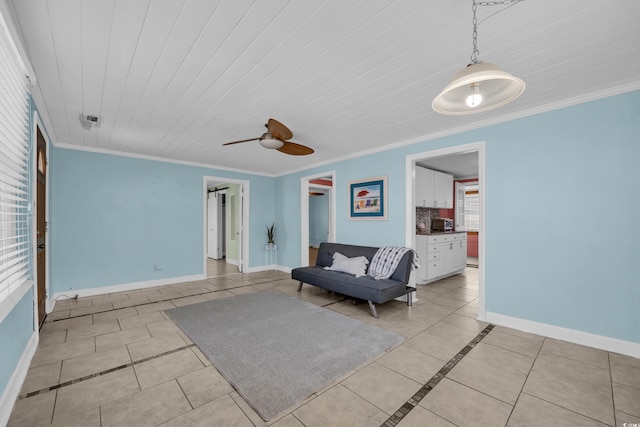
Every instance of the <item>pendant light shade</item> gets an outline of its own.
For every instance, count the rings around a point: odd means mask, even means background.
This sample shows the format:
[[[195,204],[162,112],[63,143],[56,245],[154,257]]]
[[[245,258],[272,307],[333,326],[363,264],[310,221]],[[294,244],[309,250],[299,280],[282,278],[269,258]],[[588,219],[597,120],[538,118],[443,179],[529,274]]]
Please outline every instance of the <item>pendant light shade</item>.
[[[500,69],[497,65],[490,63],[484,63],[478,60],[479,51],[477,45],[478,31],[477,6],[507,5],[503,10],[523,0],[512,0],[484,2],[472,0],[473,24],[473,48],[471,56],[471,61],[467,67],[456,74],[454,78],[432,102],[432,108],[439,113],[451,115],[463,115],[490,110],[501,106],[517,98],[525,89],[524,81]]]
[[[432,101],[432,108],[438,113],[453,115],[462,115],[480,112],[499,107],[517,98],[525,89],[524,81],[502,70],[494,64],[478,62],[470,65],[455,75],[453,81]]]

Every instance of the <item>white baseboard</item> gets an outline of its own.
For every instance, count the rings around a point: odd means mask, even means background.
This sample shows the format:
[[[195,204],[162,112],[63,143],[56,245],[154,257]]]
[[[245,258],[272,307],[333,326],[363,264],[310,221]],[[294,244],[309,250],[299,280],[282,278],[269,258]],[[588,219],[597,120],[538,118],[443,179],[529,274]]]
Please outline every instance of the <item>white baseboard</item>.
[[[486,312],[484,321],[497,325],[519,330],[526,332],[570,342],[630,356],[636,358],[640,358],[640,343],[637,343],[599,335],[552,325],[537,322],[490,312]]]
[[[102,287],[74,290],[70,290],[63,292],[58,292],[53,295],[50,306],[51,306],[49,312],[53,311],[56,300],[62,296],[72,298],[76,296],[83,297],[108,294],[111,293],[124,292],[153,287],[170,285],[180,283],[203,280],[207,279],[206,275],[193,275],[178,277],[123,284]]]
[[[248,274],[249,273],[263,272],[273,270],[280,271],[286,273],[291,273],[292,268],[288,267],[280,266],[281,265],[272,266],[268,265],[270,266],[262,266],[252,267],[248,270]]]
[[[13,373],[0,399],[0,426],[6,426],[8,422],[16,400],[19,395],[21,389],[26,378],[31,361],[36,351],[39,340],[39,334],[36,330],[32,335],[24,350],[16,368]]]

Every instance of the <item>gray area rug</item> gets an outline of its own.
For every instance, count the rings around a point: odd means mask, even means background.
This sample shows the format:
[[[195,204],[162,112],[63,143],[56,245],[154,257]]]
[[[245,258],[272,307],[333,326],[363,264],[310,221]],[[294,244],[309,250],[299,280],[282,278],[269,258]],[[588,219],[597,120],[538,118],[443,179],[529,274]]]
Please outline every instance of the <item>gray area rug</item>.
[[[266,421],[270,420],[316,392],[320,391],[346,374],[403,340],[402,336],[276,291],[263,291],[254,293],[180,307],[164,311],[194,342],[205,354],[222,374],[257,412]]]

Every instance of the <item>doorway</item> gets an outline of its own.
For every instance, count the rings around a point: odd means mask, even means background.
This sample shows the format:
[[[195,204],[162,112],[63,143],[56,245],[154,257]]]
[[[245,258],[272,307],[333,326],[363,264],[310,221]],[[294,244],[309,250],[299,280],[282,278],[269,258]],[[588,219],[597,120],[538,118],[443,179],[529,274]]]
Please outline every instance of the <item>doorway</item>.
[[[208,188],[208,216],[207,220],[208,228],[207,238],[208,242],[207,253],[208,258],[217,260],[224,259],[226,255],[226,189],[229,188],[225,186],[221,187],[215,186]]]
[[[407,246],[416,248],[416,217],[418,213],[416,206],[416,184],[415,179],[417,166],[423,166],[449,173],[456,171],[453,175],[464,180],[464,173],[459,171],[459,168],[464,167],[464,163],[474,158],[476,162],[475,170],[467,171],[467,178],[477,180],[477,201],[478,205],[477,214],[478,225],[477,244],[478,252],[477,256],[478,278],[478,318],[483,321],[485,317],[484,263],[484,255],[486,235],[484,231],[485,217],[484,206],[486,177],[485,160],[485,142],[474,143],[410,155],[406,157],[406,221],[405,240]]]
[[[36,136],[36,226],[36,284],[37,324],[40,328],[44,320],[46,314],[47,292],[46,254],[47,234],[47,156],[47,142],[36,120],[35,130]]]
[[[204,195],[203,210],[203,270],[206,277],[210,277],[209,270],[214,269],[211,274],[218,275],[219,271],[241,273],[247,271],[249,259],[248,253],[249,229],[244,225],[248,223],[249,201],[249,181],[205,176],[203,188]]]
[[[317,254],[317,247],[321,241],[335,242],[336,235],[335,226],[335,190],[333,185],[335,181],[335,171],[331,171],[301,178],[301,255],[300,266],[314,265],[315,261],[314,254]]]

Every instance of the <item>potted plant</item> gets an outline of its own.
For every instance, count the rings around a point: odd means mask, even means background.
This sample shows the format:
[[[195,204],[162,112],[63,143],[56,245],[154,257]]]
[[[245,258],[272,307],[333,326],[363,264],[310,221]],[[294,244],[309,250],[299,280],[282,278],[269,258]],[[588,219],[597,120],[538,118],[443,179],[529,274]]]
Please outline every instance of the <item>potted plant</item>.
[[[274,224],[273,222],[271,226],[265,225],[267,232],[268,246],[272,247],[274,245],[275,241],[275,232],[276,228],[275,223]]]

